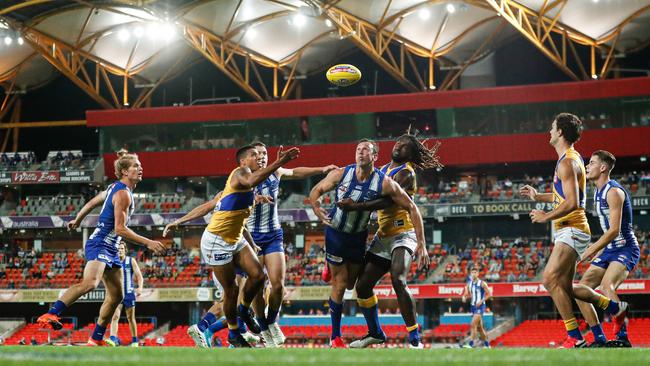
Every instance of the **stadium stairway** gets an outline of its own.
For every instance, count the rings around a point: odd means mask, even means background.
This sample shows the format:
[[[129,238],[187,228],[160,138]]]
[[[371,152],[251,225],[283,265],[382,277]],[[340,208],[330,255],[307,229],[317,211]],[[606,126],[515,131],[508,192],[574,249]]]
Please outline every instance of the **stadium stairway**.
[[[430,273],[424,283],[433,283],[433,279],[437,277],[438,276],[444,276],[446,267],[448,263],[454,263],[455,261],[459,261],[459,259],[457,255],[447,255],[444,261],[440,263],[436,269]]]

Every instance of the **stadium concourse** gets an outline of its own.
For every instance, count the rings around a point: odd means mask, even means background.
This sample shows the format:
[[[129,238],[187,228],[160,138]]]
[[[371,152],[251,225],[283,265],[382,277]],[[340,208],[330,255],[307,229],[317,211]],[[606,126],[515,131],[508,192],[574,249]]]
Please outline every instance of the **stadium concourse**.
[[[143,365],[217,362],[256,364],[370,363],[547,364],[586,363],[647,364],[650,346],[650,81],[650,0],[564,1],[510,0],[176,0],[8,0],[0,2],[0,269],[0,365],[117,362]],[[251,274],[238,298],[233,262]],[[246,353],[190,349],[246,347],[282,349]],[[35,346],[118,345],[115,349]],[[375,347],[358,353],[318,349]],[[620,349],[556,351],[557,347]],[[119,302],[122,315],[112,316]]]

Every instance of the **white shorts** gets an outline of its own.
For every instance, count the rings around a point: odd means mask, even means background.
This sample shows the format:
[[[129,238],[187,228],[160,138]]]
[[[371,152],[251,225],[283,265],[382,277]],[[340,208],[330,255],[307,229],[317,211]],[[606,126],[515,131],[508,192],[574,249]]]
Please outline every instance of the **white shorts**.
[[[390,261],[392,258],[392,253],[396,248],[403,247],[408,249],[413,255],[417,247],[417,241],[414,229],[393,236],[389,236],[381,238],[375,235],[367,251],[379,257],[386,259]]]
[[[242,250],[247,244],[246,240],[243,238],[235,244],[230,244],[224,241],[221,237],[206,230],[205,230],[201,239],[201,253],[205,263],[211,266],[224,265],[230,263],[233,259],[234,255]]]
[[[566,227],[555,231],[554,242],[562,242],[566,244],[572,248],[576,251],[580,258],[590,243],[591,239],[591,235],[584,232],[578,229],[571,227]]]

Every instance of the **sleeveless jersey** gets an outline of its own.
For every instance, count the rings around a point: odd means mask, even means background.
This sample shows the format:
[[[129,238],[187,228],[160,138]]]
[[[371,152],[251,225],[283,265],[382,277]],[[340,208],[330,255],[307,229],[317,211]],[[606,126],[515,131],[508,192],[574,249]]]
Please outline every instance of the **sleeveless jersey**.
[[[377,216],[379,228],[377,234],[380,237],[392,236],[415,229],[409,215],[408,211],[401,208],[395,205],[392,206],[377,212]],[[381,172],[392,178],[399,172],[403,170],[408,170],[413,174],[414,180],[412,186],[407,189],[406,193],[413,199],[416,189],[415,172],[410,163],[406,163],[394,168],[390,169],[390,163],[383,166],[380,170]]]
[[[375,168],[371,174],[365,182],[358,182],[355,174],[356,168],[356,164],[351,164],[346,167],[342,177],[337,186],[336,190],[335,203],[345,198],[349,198],[356,202],[363,202],[373,200],[381,197],[382,185],[385,174]],[[332,227],[339,231],[346,233],[359,233],[367,229],[371,213],[370,211],[346,211],[339,209],[335,204],[330,213]]]
[[[268,233],[278,231],[281,227],[278,216],[278,198],[279,184],[280,180],[275,172],[255,188],[254,194],[271,196],[273,199],[273,203],[269,204],[260,204],[255,206],[248,221],[248,226],[251,232],[256,233]]]
[[[485,296],[485,290],[483,287],[483,281],[479,279],[475,281],[469,281],[468,283],[469,291],[471,295],[471,305],[476,306],[480,302],[484,300]]]
[[[635,236],[633,226],[633,216],[631,200],[627,191],[615,180],[611,180],[600,190],[596,189],[594,196],[594,206],[599,218],[601,229],[605,232],[609,230],[610,226],[610,214],[609,205],[607,201],[607,195],[611,188],[618,188],[624,192],[625,198],[622,209],[621,222],[620,230],[617,236],[612,242],[607,245],[607,249],[612,249],[627,246],[638,246],[638,242]]]
[[[122,261],[123,281],[124,293],[125,297],[128,295],[134,295],[133,276],[132,259],[130,256],[126,256],[123,262]]]
[[[107,188],[107,195],[101,210],[96,228],[90,236],[87,243],[100,244],[116,248],[121,239],[122,238],[115,233],[115,219],[114,206],[112,200],[115,193],[121,190],[126,190],[131,198],[131,203],[127,211],[127,216],[125,224],[127,226],[135,208],[135,202],[131,191],[128,186],[120,181],[116,181]]]
[[[557,162],[553,182],[553,207],[555,208],[565,201],[565,195],[563,191],[561,179],[558,176],[558,168],[560,163],[565,159],[569,159],[575,161],[580,168],[581,174],[578,178],[578,208],[565,216],[554,220],[553,224],[556,230],[568,227],[572,227],[580,230],[585,233],[590,234],[590,230],[585,212],[586,202],[586,174],[583,159],[575,149],[571,147],[565,153]]]
[[[243,231],[254,204],[254,194],[253,189],[236,189],[232,188],[230,183],[235,172],[241,168],[236,168],[231,173],[228,178],[223,192],[221,197],[216,205],[209,223],[206,230],[221,237],[226,243],[234,245],[241,240]]]

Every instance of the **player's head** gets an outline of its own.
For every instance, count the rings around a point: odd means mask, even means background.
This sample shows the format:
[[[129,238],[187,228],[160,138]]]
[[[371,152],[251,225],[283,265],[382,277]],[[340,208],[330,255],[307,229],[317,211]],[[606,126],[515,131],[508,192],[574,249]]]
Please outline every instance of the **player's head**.
[[[136,154],[129,153],[123,149],[118,152],[118,158],[114,162],[114,168],[116,177],[121,181],[124,177],[130,181],[137,183],[142,180],[143,172],[142,166]]]
[[[398,138],[392,150],[392,160],[400,164],[407,162],[409,162],[419,169],[441,168],[444,166],[439,162],[439,158],[436,154],[441,142],[436,142],[433,147],[429,148],[422,142],[417,139],[416,136],[407,132],[407,133]]]
[[[264,168],[267,166],[268,162],[268,154],[267,149],[265,144],[259,141],[255,141],[250,144],[253,148],[254,146],[258,153],[258,163],[260,167],[260,168]]]
[[[471,268],[470,273],[471,279],[474,280],[478,279],[479,274],[479,270],[478,267],[475,266]]]
[[[261,168],[260,167],[258,161],[258,154],[257,150],[254,146],[250,145],[245,145],[237,150],[236,155],[236,159],[240,167],[248,167],[251,171],[255,171]]]
[[[123,260],[126,256],[126,244],[124,241],[120,241],[118,244],[118,254],[120,259]]]
[[[360,140],[356,148],[355,156],[355,160],[357,165],[373,165],[376,161],[378,157],[379,148],[376,142],[372,140],[366,138]]]
[[[596,150],[592,155],[589,162],[586,167],[586,178],[590,180],[596,180],[602,176],[609,176],[616,163],[616,159],[614,155],[607,151],[603,150]]]
[[[575,115],[568,113],[561,113],[556,115],[552,123],[550,133],[551,136],[549,141],[552,146],[556,146],[560,141],[564,141],[568,144],[571,145],[575,143],[580,139],[583,126],[582,125],[582,121]]]

